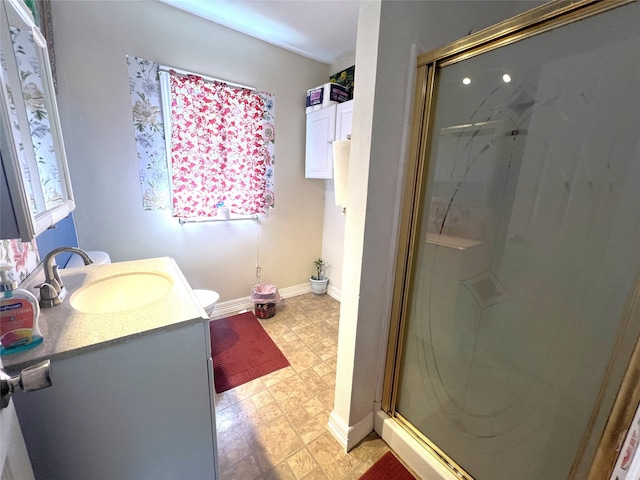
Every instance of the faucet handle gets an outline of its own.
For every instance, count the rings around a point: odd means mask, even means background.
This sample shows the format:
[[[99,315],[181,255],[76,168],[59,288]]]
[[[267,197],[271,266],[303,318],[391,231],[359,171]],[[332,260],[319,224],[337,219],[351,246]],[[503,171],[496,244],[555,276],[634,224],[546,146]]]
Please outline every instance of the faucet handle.
[[[62,301],[58,295],[58,291],[56,289],[52,284],[48,283],[43,283],[40,287],[40,299],[39,304],[41,308],[47,308],[52,307],[58,305],[62,303]]]
[[[52,281],[51,283],[54,287],[59,294],[60,292],[64,286],[58,271],[58,265],[54,265],[52,266],[53,276]]]

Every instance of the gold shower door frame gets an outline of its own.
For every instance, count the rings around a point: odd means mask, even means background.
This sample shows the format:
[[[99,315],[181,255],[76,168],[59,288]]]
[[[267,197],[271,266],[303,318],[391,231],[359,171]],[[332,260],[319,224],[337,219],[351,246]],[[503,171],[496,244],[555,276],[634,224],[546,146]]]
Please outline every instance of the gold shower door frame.
[[[434,93],[437,87],[437,71],[441,68],[519,41],[613,9],[638,0],[581,0],[574,2],[551,2],[418,57],[410,147],[408,156],[400,224],[394,290],[382,401],[382,410],[397,422],[458,478],[472,480],[472,476],[396,411],[400,364],[407,318],[412,292],[412,276],[425,194],[428,178],[433,122]],[[628,428],[640,403],[640,345],[637,322],[640,317],[640,272],[636,277],[631,296],[627,303],[617,332],[614,352],[610,362],[586,431],[570,472],[569,480],[579,475],[590,480],[608,479],[613,470]],[[612,406],[609,413],[601,411],[607,400]],[[622,378],[621,385],[611,385],[614,378]]]

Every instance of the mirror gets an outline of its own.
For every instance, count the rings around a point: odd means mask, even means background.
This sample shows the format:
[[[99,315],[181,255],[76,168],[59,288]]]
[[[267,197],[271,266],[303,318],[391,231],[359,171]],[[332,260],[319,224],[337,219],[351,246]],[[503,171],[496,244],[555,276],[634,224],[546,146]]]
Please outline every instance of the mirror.
[[[9,0],[4,2],[0,13],[2,26],[0,30],[0,87],[1,125],[0,144],[4,181],[0,184],[0,188],[6,188],[11,202],[3,202],[1,238],[20,238],[27,242],[74,210],[74,205],[58,114],[46,42],[28,9],[20,0]]]

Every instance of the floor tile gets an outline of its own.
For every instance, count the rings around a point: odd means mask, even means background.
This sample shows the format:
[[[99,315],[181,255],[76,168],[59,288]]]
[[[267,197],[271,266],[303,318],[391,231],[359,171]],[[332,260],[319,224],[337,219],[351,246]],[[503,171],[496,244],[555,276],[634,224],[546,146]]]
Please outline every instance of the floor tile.
[[[347,475],[358,465],[359,461],[351,454],[345,453],[329,432],[325,432],[308,446],[309,451],[325,473],[331,479],[342,479]]]
[[[285,417],[281,416],[266,424],[261,426],[252,433],[256,450],[254,453],[262,471],[267,471],[279,463],[283,461],[303,447],[302,442],[296,432],[291,426]]]
[[[307,475],[317,468],[319,466],[317,464],[307,449],[303,449],[298,452],[287,459],[287,463],[290,467],[296,478],[296,479],[300,479]]]
[[[292,365],[215,396],[221,480],[356,480],[388,450],[387,445],[373,432],[349,453],[345,453],[327,427],[334,400],[339,315],[340,303],[330,297],[307,294],[281,300],[273,318],[260,320],[264,328],[288,359]]]

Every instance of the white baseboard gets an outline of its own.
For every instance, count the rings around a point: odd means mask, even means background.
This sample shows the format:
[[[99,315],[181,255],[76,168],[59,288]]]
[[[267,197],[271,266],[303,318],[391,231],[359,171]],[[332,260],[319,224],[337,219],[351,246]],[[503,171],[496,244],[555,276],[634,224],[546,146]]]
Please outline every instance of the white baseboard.
[[[421,478],[426,478],[436,480],[457,480],[460,479],[441,463],[434,455],[430,455],[424,447],[418,443],[416,439],[384,412],[382,410],[378,410],[375,415],[375,431],[385,442],[402,460],[406,464]]]
[[[329,285],[327,290],[327,294],[339,302],[341,301],[341,290],[334,287],[330,284]]]
[[[246,310],[253,309],[254,305],[250,300],[249,297],[242,298],[223,302],[216,303],[214,309],[210,318],[215,320],[239,313],[241,311]]]
[[[349,426],[344,423],[334,411],[332,411],[329,418],[328,429],[336,439],[343,449],[347,452],[353,448],[370,433],[374,430],[374,421],[373,412],[371,412],[364,418],[354,425],[353,426]]]
[[[343,450],[348,451],[348,432],[349,428],[335,413],[335,411],[332,411],[329,418],[328,427],[329,430],[338,442],[343,449]]]
[[[301,284],[295,286],[284,288],[279,290],[281,297],[286,298],[290,298],[299,295],[305,294],[311,292],[311,288],[310,284]],[[329,284],[327,290],[327,294],[339,302],[341,301],[341,290]]]
[[[311,292],[311,288],[310,283],[306,283],[284,288],[278,290],[282,298],[289,298]]]
[[[245,297],[223,302],[220,302],[216,304],[211,317],[213,319],[217,319],[224,318],[230,315],[235,314],[243,310],[251,310],[254,308],[254,304],[250,300],[250,296]],[[278,290],[282,298],[289,298],[304,294],[311,292],[311,288],[309,283],[283,288]]]

